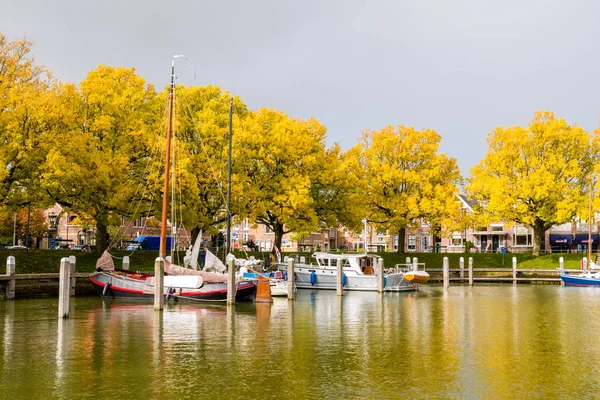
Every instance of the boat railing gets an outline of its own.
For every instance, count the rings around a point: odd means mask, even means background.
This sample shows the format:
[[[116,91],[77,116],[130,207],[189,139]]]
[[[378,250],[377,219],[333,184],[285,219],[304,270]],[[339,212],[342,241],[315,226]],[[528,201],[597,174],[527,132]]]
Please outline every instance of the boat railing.
[[[399,273],[400,272],[405,273],[409,271],[413,271],[414,269],[414,264],[412,263],[408,264],[404,263],[406,264],[396,264],[393,269],[395,273]],[[417,269],[415,270],[420,270],[425,271],[425,263],[417,263]]]

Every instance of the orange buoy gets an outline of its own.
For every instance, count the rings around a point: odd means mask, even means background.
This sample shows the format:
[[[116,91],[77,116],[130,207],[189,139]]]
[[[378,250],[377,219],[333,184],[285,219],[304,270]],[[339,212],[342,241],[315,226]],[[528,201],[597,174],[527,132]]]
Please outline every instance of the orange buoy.
[[[255,302],[258,303],[272,303],[273,301],[271,294],[270,283],[270,279],[261,275],[257,276],[257,288]]]

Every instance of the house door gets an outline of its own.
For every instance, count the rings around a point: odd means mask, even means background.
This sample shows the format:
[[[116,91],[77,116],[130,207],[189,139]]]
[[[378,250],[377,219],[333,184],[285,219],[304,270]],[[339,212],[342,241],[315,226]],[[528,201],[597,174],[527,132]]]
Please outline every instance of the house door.
[[[426,233],[420,233],[420,252],[426,252],[430,251],[428,241],[428,237]]]
[[[499,247],[499,236],[497,235],[493,235],[492,238],[492,252],[497,252]]]
[[[485,252],[487,248],[488,239],[487,236],[481,236],[480,245],[480,250],[481,252]]]

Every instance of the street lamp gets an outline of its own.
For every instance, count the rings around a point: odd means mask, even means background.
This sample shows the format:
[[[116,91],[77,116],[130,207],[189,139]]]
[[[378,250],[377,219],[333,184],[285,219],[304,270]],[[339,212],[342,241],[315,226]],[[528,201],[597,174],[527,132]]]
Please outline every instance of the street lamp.
[[[367,254],[367,218],[364,218],[362,221],[364,225],[364,253]]]

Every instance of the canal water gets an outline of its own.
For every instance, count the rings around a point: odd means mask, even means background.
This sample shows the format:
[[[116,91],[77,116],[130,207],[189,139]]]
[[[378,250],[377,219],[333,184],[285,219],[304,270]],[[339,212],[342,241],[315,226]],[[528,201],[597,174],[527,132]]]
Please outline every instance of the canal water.
[[[284,399],[310,398],[321,399],[464,398],[597,398],[600,394],[600,289],[572,288],[555,285],[492,285],[471,287],[457,286],[445,290],[439,286],[424,286],[418,293],[348,293],[339,298],[334,291],[298,291],[296,302],[276,298],[273,305],[238,304],[234,307],[197,304],[168,305],[162,314],[154,312],[152,305],[87,297],[72,298],[70,319],[58,320],[56,299],[0,301],[0,398],[150,398],[171,399],[204,398],[241,399],[249,398]]]

